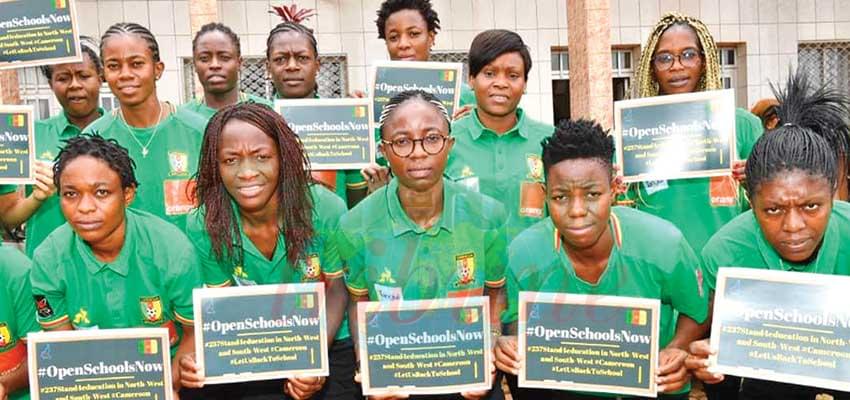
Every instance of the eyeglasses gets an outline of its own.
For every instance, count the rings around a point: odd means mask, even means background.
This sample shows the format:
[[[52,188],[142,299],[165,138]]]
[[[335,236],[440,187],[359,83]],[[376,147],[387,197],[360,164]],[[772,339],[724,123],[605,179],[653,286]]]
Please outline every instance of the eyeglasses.
[[[655,67],[658,70],[664,71],[669,70],[677,59],[683,67],[689,68],[697,66],[701,58],[702,53],[694,49],[686,49],[680,55],[675,55],[668,53],[661,53],[654,56],[652,60]]]
[[[450,138],[442,135],[432,134],[420,139],[411,139],[404,137],[400,137],[390,141],[382,139],[381,142],[390,146],[393,152],[396,156],[404,158],[408,157],[414,152],[416,143],[420,143],[424,151],[429,155],[435,155],[441,152],[445,146],[445,144]]]

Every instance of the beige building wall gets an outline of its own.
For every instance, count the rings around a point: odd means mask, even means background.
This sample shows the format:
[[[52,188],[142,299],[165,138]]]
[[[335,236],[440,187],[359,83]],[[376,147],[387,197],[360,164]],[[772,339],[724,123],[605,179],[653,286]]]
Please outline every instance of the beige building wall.
[[[798,41],[850,40],[850,0],[611,0],[611,45],[640,46],[661,14],[667,11],[680,11],[703,19],[719,42],[734,44],[745,50],[738,55],[745,64],[745,75],[738,83],[740,90],[739,105],[749,105],[770,93],[767,82],[784,79],[788,66],[796,63]],[[522,105],[532,117],[553,122],[551,71],[551,48],[567,45],[566,0],[432,0],[441,18],[442,30],[437,37],[435,50],[467,51],[474,36],[483,29],[500,28],[516,30],[530,47],[534,64]],[[82,33],[98,37],[112,23],[124,20],[148,25],[158,37],[166,70],[159,85],[160,96],[179,103],[184,89],[180,58],[191,56],[191,36],[189,20],[189,0],[77,0]],[[298,6],[318,9],[318,15],[307,24],[316,30],[321,53],[345,53],[348,59],[349,89],[366,89],[367,67],[372,61],[388,58],[383,42],[377,38],[374,18],[381,0],[300,0]],[[268,13],[271,5],[292,4],[291,0],[218,0],[220,18],[241,36],[243,55],[260,56],[264,54],[266,34],[279,19]]]

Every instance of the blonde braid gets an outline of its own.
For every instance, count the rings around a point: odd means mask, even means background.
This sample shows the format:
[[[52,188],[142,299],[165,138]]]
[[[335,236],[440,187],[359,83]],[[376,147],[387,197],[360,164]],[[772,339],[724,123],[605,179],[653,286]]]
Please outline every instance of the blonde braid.
[[[720,76],[720,67],[716,44],[707,27],[698,19],[679,13],[666,13],[654,28],[642,52],[637,72],[638,86],[637,97],[650,97],[659,95],[659,87],[653,73],[652,59],[661,36],[670,27],[676,25],[687,25],[695,31],[703,51],[704,71],[696,91],[714,90],[723,88]]]

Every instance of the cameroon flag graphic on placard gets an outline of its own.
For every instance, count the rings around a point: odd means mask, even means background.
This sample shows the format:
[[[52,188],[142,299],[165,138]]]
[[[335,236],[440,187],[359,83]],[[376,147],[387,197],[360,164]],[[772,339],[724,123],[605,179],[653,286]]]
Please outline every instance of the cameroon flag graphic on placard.
[[[7,118],[7,125],[11,127],[24,127],[25,125],[25,115],[23,114],[12,114],[14,115],[9,115]]]
[[[148,355],[157,354],[159,349],[159,344],[157,339],[142,339],[144,340],[139,340],[138,344],[138,348],[139,354]]]
[[[626,323],[636,326],[642,326],[646,325],[647,321],[647,310],[631,309],[627,310],[626,317]]]

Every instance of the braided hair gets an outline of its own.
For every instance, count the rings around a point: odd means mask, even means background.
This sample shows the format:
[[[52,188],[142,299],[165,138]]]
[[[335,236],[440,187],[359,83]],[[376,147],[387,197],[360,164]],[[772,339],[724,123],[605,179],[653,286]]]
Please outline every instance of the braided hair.
[[[216,113],[207,125],[201,149],[198,168],[196,193],[199,203],[205,210],[205,226],[210,238],[213,252],[219,261],[226,260],[241,263],[242,246],[237,214],[231,205],[231,198],[223,185],[218,163],[218,153],[223,129],[230,120],[238,120],[246,122],[265,132],[276,144],[281,166],[276,192],[279,206],[278,213],[280,223],[279,230],[285,237],[287,260],[294,269],[315,234],[312,222],[313,204],[309,187],[310,175],[307,169],[308,161],[303,151],[301,142],[282,117],[270,108],[261,104],[249,102],[227,106]]]
[[[824,88],[812,90],[805,75],[798,70],[796,74],[791,74],[788,79],[787,87],[784,91],[773,88],[780,102],[777,113],[780,120],[779,126],[768,133],[761,136],[754,146],[746,164],[747,190],[750,199],[754,199],[761,185],[781,174],[793,171],[801,171],[815,177],[823,177],[835,191],[838,176],[837,171],[837,155],[847,151],[847,101],[842,99],[833,92]],[[844,150],[835,147],[844,145]]]
[[[542,149],[542,159],[544,167],[544,172],[548,175],[549,168],[564,160],[583,159],[591,159],[600,163],[612,171],[612,161],[614,153],[614,147],[613,138],[595,121],[586,119],[572,120],[565,119],[559,122],[552,136],[545,138],[541,143]]]
[[[399,106],[408,101],[422,101],[431,105],[438,110],[439,114],[445,118],[449,135],[451,131],[451,119],[445,106],[437,97],[430,93],[422,90],[412,90],[404,91],[393,96],[383,108],[379,120],[380,134],[383,138],[384,130],[384,126],[395,113]]]
[[[86,156],[92,157],[103,161],[114,171],[118,174],[121,180],[122,189],[139,186],[134,173],[135,165],[126,148],[121,146],[113,139],[106,139],[97,134],[81,134],[67,140],[55,159],[53,167],[53,184],[59,188],[62,174],[69,163],[79,157]]]
[[[196,50],[199,39],[205,34],[212,32],[220,32],[228,36],[236,50],[236,56],[237,58],[241,56],[241,47],[239,37],[230,27],[218,22],[212,22],[202,26],[195,36],[192,42],[193,54]]]
[[[102,59],[105,43],[112,37],[120,35],[134,35],[144,40],[152,54],[153,60],[156,63],[160,62],[160,52],[157,40],[151,31],[147,28],[136,23],[126,22],[120,22],[109,27],[101,37],[100,49],[101,57]]]
[[[306,37],[310,43],[314,51],[314,56],[318,58],[318,49],[317,40],[312,30],[301,23],[307,20],[316,14],[313,9],[305,9],[297,10],[295,3],[289,7],[284,6],[280,7],[274,7],[270,13],[280,16],[283,21],[274,27],[270,32],[267,39],[267,58],[270,62],[271,54],[271,46],[274,39],[277,35],[287,32],[294,32],[302,35]]]
[[[102,80],[103,74],[103,64],[97,50],[97,45],[94,40],[94,39],[88,36],[80,36],[79,38],[82,55],[89,58],[94,66],[97,74]],[[47,78],[48,82],[52,81],[52,75],[55,65],[45,65],[40,67],[42,73]]]
[[[850,100],[843,94],[824,85],[815,88],[807,75],[799,70],[796,72],[789,70],[786,86],[782,89],[771,83],[771,89],[779,103],[775,110],[776,115],[779,119],[778,126],[789,124],[799,125],[824,138],[834,151],[836,160],[845,160],[845,167],[850,167],[850,116]]]
[[[377,13],[376,25],[379,39],[386,39],[385,31],[387,19],[393,14],[399,11],[406,10],[413,10],[418,11],[426,23],[428,31],[432,33],[437,33],[440,29],[440,20],[437,13],[433,8],[430,0],[385,0],[381,5]]]
[[[723,88],[720,76],[720,65],[715,42],[705,24],[696,18],[677,13],[666,13],[654,27],[645,46],[642,51],[637,73],[638,85],[638,97],[651,97],[659,95],[659,87],[656,80],[652,64],[652,60],[661,36],[670,28],[674,26],[684,26],[693,30],[697,37],[704,62],[704,71],[697,87],[697,91],[714,90]]]

